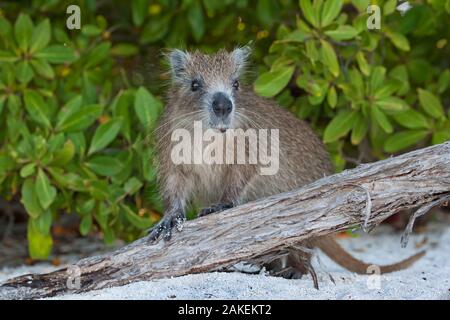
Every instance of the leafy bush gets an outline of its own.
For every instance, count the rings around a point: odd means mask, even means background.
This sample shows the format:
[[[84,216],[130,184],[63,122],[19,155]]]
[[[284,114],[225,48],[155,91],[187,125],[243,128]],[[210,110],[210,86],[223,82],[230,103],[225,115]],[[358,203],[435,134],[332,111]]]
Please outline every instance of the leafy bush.
[[[158,194],[153,158],[152,135],[156,121],[163,107],[162,93],[167,77],[161,70],[161,50],[170,47],[198,48],[210,52],[222,47],[230,48],[253,41],[253,59],[259,73],[254,89],[260,95],[276,98],[280,104],[311,123],[327,144],[338,171],[355,162],[380,159],[393,152],[448,140],[450,136],[450,122],[448,112],[450,79],[449,60],[449,22],[450,0],[417,1],[404,17],[395,11],[395,1],[378,1],[383,13],[381,30],[368,30],[366,26],[368,0],[340,1],[312,1],[188,0],[78,1],[82,14],[82,30],[68,30],[65,25],[67,7],[73,2],[62,0],[33,0],[28,8],[21,2],[3,2],[0,12],[0,194],[8,200],[20,199],[29,215],[28,230],[29,250],[31,257],[45,259],[52,249],[51,224],[62,214],[73,211],[80,216],[80,234],[85,235],[95,228],[102,231],[105,242],[109,243],[117,237],[132,241],[157,221],[163,209]]]
[[[395,10],[397,2],[391,0],[380,3],[383,13],[381,30],[368,30],[366,23],[369,16],[366,10],[371,1],[353,1],[319,1],[301,0],[299,4],[302,16],[297,18],[294,25],[283,24],[278,28],[277,37],[264,60],[267,67],[255,82],[255,90],[261,95],[269,97],[277,96],[281,104],[288,107],[300,117],[312,122],[330,148],[337,169],[343,169],[349,156],[353,156],[354,162],[369,161],[382,158],[389,154],[415,146],[439,143],[450,139],[450,119],[448,114],[449,90],[450,81],[449,52],[450,27],[449,23],[450,1],[417,2],[403,17]]]
[[[21,201],[29,215],[28,232],[30,255],[35,258],[47,258],[52,246],[50,230],[52,221],[59,212],[76,212],[81,216],[80,233],[86,236],[95,221],[103,232],[105,241],[109,244],[117,235],[130,240],[137,235],[135,229],[147,229],[159,217],[152,214],[153,210],[161,211],[161,205],[156,196],[155,169],[151,166],[152,146],[145,143],[146,135],[152,131],[158,115],[162,108],[162,103],[143,87],[123,89],[115,96],[112,91],[116,74],[111,56],[118,51],[111,47],[111,42],[100,36],[82,33],[70,40],[65,30],[51,25],[49,18],[33,23],[28,15],[20,14],[13,25],[4,18],[0,18],[2,36],[0,92],[0,136],[2,143],[0,151],[0,178],[2,194],[10,198],[20,190]]]

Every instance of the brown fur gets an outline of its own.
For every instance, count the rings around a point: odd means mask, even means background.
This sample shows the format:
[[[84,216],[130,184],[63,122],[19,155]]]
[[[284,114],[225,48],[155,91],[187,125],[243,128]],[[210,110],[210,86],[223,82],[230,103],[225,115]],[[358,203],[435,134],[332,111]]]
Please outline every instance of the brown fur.
[[[295,117],[291,113],[276,105],[273,101],[256,96],[250,88],[241,87],[237,90],[232,90],[231,83],[241,75],[247,53],[242,49],[231,53],[220,51],[213,55],[205,55],[199,52],[185,53],[178,51],[171,56],[173,85],[169,92],[167,105],[157,131],[157,145],[160,181],[167,211],[166,216],[172,215],[176,212],[184,212],[190,202],[200,203],[205,206],[230,202],[235,205],[297,188],[333,173],[331,162],[323,144],[307,123]],[[217,85],[229,92],[234,106],[233,120],[229,128],[279,129],[280,153],[278,174],[271,176],[259,175],[259,165],[212,164],[173,165],[170,154],[174,144],[171,140],[171,132],[177,128],[184,128],[192,131],[193,120],[201,120],[205,128],[212,127],[208,106],[208,90]],[[294,271],[301,273],[310,272],[315,276],[309,265],[311,253],[287,248],[287,259],[280,258],[265,264],[273,273],[291,277]],[[305,247],[317,246],[339,264],[354,272],[365,273],[368,265],[354,258],[346,252],[331,238],[315,240]],[[406,267],[419,258],[418,255],[397,264],[382,268],[387,272],[395,271]],[[200,77],[204,87],[204,93],[192,92],[190,88],[191,80]],[[246,154],[256,151],[247,145]]]

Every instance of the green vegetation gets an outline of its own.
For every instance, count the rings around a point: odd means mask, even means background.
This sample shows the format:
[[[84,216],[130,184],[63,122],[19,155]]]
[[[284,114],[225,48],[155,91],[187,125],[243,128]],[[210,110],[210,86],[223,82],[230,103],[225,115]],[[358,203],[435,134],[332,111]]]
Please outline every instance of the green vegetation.
[[[106,244],[119,237],[131,242],[156,222],[163,209],[159,198],[153,163],[152,133],[163,106],[164,83],[168,81],[160,53],[166,48],[183,47],[211,52],[223,47],[229,49],[252,41],[254,70],[257,75],[254,88],[259,95],[276,98],[281,105],[312,124],[328,146],[338,171],[357,162],[377,160],[408,149],[450,140],[449,102],[450,98],[450,0],[412,1],[413,8],[403,16],[395,10],[396,0],[376,1],[382,10],[381,30],[367,30],[369,0],[338,1],[238,0],[213,1],[187,0],[78,1],[81,11],[81,30],[68,30],[66,8],[74,2],[61,0],[8,2],[0,4],[0,195],[9,200],[20,199],[29,215],[28,236],[30,257],[45,259],[52,249],[51,224],[62,214],[75,211],[80,217],[80,234],[86,235],[93,230],[101,230]]]

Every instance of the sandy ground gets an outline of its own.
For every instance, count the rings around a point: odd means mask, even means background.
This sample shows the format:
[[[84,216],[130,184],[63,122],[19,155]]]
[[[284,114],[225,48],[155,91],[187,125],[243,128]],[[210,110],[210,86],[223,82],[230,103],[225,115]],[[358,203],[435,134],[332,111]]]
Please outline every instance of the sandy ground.
[[[289,280],[268,276],[262,271],[258,274],[246,274],[238,272],[228,273],[214,273],[190,275],[176,278],[139,282],[120,287],[111,288],[80,294],[69,294],[56,299],[373,299],[450,299],[450,225],[432,224],[427,227],[427,231],[420,234],[412,235],[408,247],[403,250],[400,246],[400,234],[386,226],[375,229],[373,234],[369,235],[362,234],[361,237],[340,239],[340,243],[355,256],[367,262],[384,264],[393,263],[423,249],[427,249],[427,255],[409,269],[381,276],[375,275],[362,276],[350,273],[337,265],[319,251],[314,263],[319,279],[320,290],[314,290],[311,277],[306,276],[298,280]],[[0,282],[17,275],[33,272],[48,272],[55,268],[45,264],[33,266],[23,266],[12,268],[4,268],[0,270]]]

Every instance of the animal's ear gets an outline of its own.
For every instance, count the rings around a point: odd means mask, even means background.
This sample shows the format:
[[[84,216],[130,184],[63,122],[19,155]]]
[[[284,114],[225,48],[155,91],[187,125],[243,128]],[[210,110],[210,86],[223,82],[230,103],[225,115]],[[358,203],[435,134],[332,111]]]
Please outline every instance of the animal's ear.
[[[168,58],[172,75],[174,79],[181,77],[185,70],[186,65],[189,58],[189,53],[186,52],[178,49],[173,49],[175,50],[170,51],[168,55]]]
[[[240,71],[244,68],[251,53],[251,47],[247,45],[248,46],[239,47],[235,49],[231,52],[231,54],[234,60],[239,71]]]

